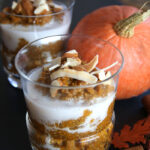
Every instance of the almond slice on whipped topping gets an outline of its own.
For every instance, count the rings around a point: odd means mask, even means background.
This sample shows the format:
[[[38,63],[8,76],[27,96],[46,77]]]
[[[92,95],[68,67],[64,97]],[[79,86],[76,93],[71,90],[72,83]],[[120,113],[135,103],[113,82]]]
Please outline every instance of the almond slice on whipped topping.
[[[88,72],[83,71],[79,71],[72,69],[60,69],[54,72],[50,75],[51,80],[54,80],[61,77],[67,77],[83,81],[87,83],[92,84],[97,82],[97,77],[88,73]]]
[[[75,67],[74,69],[78,70],[82,70],[87,72],[91,72],[94,68],[96,68],[97,63],[98,65],[98,58],[99,58],[97,54],[89,63]]]

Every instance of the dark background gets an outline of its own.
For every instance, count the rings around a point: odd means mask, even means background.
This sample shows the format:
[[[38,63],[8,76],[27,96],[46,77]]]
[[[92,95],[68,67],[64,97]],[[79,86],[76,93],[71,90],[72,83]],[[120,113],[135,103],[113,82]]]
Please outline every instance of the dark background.
[[[10,86],[7,80],[6,74],[4,73],[1,62],[0,60],[0,150],[31,150],[30,145],[28,138],[25,122],[25,118],[26,108],[22,91],[14,88]],[[146,116],[146,112],[145,112],[141,103],[141,99],[143,95],[130,99],[121,101],[116,101],[115,107],[116,119],[115,131],[119,131],[125,124],[133,125],[137,120],[144,118]],[[100,7],[108,5],[117,4],[121,4],[121,3],[115,0],[76,0],[76,3],[74,8],[73,19],[71,27],[71,31],[72,30],[82,17],[86,15],[88,13]]]

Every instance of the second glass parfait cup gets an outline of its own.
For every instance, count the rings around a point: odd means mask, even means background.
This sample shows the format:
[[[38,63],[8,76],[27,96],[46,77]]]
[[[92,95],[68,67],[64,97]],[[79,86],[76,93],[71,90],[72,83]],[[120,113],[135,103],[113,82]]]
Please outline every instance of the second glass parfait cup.
[[[110,147],[112,133],[114,125],[114,120],[113,115],[115,99],[119,74],[123,65],[123,57],[120,51],[111,44],[105,41],[86,36],[76,35],[61,35],[57,36],[50,36],[33,42],[24,47],[17,55],[15,61],[16,67],[21,77],[22,85],[28,110],[26,117],[26,122],[31,145],[33,150],[54,150],[58,149],[63,150],[106,150]],[[84,43],[90,44],[89,48],[94,46],[99,51],[106,49],[102,58],[99,54],[100,61],[103,65],[102,68],[93,68],[89,71],[83,70],[80,68],[90,68],[90,64],[94,62],[97,66],[98,54],[89,62],[84,61],[81,63],[79,57],[81,48]],[[44,54],[47,49],[52,50],[70,51],[49,62],[49,56]],[[77,40],[79,45],[71,47],[72,43]],[[108,61],[103,61],[104,54]],[[107,57],[111,53],[113,57]],[[62,44],[57,44],[58,40]],[[68,75],[67,73],[67,69],[69,69]],[[70,67],[71,63],[74,66]]]
[[[2,41],[2,57],[4,69],[8,76],[8,80],[13,87],[21,88],[20,87],[20,79],[17,71],[14,64],[14,60],[17,53],[23,46],[37,39],[42,38],[48,36],[60,34],[66,34],[68,33],[72,18],[72,12],[75,1],[73,0],[18,0],[14,1],[10,0],[2,0],[1,4],[0,21],[0,29]],[[47,53],[47,55],[51,55],[52,58],[55,57],[55,53],[59,53],[58,52],[53,52],[55,51]]]

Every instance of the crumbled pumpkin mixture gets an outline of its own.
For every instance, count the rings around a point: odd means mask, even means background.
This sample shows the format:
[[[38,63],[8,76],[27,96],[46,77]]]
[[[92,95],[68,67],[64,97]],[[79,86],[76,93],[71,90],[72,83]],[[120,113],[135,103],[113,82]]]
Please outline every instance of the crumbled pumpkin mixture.
[[[57,20],[60,21],[62,21],[64,13],[62,11],[61,13],[62,9],[61,7],[55,7],[51,0],[44,1],[46,0],[40,0],[43,1],[42,3],[42,7],[40,3],[39,2],[39,7],[37,3],[38,2],[36,2],[29,0],[21,0],[17,2],[13,2],[12,7],[7,7],[2,10],[2,12],[0,12],[0,23],[5,24],[11,24],[18,25],[16,24],[23,25],[34,25],[32,24],[39,25],[43,25],[49,22],[50,22],[53,17]],[[54,13],[58,13],[54,15],[50,15]],[[24,17],[25,16],[27,17]]]

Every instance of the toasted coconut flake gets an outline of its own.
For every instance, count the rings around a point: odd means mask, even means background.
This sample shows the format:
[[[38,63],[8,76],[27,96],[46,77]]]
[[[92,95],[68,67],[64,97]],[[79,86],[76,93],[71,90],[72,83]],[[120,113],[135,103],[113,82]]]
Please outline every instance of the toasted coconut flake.
[[[62,57],[72,58],[77,57],[78,57],[78,52],[75,50],[71,50],[65,53],[64,54]]]
[[[100,69],[97,71],[91,72],[92,75],[97,74],[103,70],[104,71],[105,71],[113,67],[118,64],[118,61],[116,61],[116,62],[105,68],[101,69]]]
[[[33,4],[34,7],[39,7],[39,6],[47,3],[46,0],[33,0],[34,3]]]
[[[59,57],[57,58],[52,61],[47,65],[44,67],[49,67],[49,71],[51,71],[55,69],[61,65],[61,57]]]
[[[54,72],[50,75],[52,81],[53,80],[54,80],[60,77],[68,77],[79,80],[83,81],[90,84],[95,83],[97,82],[97,78],[93,75],[89,74],[88,72],[82,71],[78,71],[71,69],[61,69],[59,70],[58,70]]]
[[[90,72],[95,68],[98,63],[98,55],[96,55],[90,62],[84,65],[81,65],[74,68],[77,70],[84,70],[82,71]]]
[[[78,52],[74,49],[72,50],[71,50],[65,53],[75,54],[78,54]]]
[[[12,10],[13,10],[17,7],[18,3],[14,1],[12,3]]]
[[[110,76],[111,78],[111,72],[109,70],[106,74],[106,76],[104,70],[101,70],[101,73],[100,71],[98,75],[100,80],[102,81],[109,78]],[[113,81],[114,80],[110,79],[104,82],[103,83],[103,84],[108,85],[113,85]]]
[[[52,97],[55,97],[58,91],[58,88],[50,88],[50,93]],[[56,86],[62,86],[63,85],[61,81],[59,80],[56,80],[52,81],[51,85]]]
[[[34,10],[34,14],[39,14],[43,12],[44,10],[49,11],[49,7],[48,4],[44,3],[46,4],[43,4],[39,6]]]
[[[72,67],[77,66],[81,64],[81,60],[78,58],[67,58],[67,61],[60,67],[63,68],[70,66]]]
[[[98,77],[100,81],[102,81],[106,79],[105,71],[103,70],[102,70],[98,73]]]

